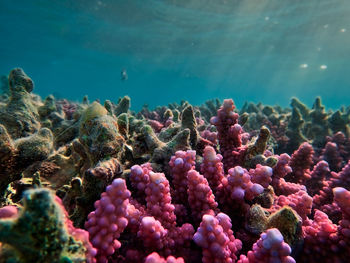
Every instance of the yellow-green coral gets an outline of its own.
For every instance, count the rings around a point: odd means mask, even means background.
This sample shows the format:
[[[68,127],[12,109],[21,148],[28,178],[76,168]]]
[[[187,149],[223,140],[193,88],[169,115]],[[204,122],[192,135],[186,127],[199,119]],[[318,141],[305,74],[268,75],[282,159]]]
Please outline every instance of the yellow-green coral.
[[[41,263],[48,263],[46,262],[58,263],[68,259],[71,262],[86,262],[85,254],[86,250],[82,243],[76,241],[73,237],[69,235],[67,227],[65,223],[64,214],[61,207],[57,204],[50,190],[42,188],[26,191],[24,195],[24,206],[22,210],[16,218],[0,220],[0,241],[4,244],[1,251],[0,258],[11,260],[11,262],[32,263],[32,262]]]
[[[81,124],[82,125],[83,125],[87,122],[98,117],[100,117],[105,115],[108,113],[107,109],[97,102],[93,102],[92,104],[88,106],[88,107],[83,113],[80,120]]]

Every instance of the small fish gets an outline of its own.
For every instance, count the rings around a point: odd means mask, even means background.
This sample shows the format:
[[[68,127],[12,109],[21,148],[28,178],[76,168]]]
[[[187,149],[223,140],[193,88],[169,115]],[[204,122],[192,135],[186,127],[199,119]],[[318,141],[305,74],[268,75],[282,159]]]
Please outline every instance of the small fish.
[[[123,69],[121,72],[121,80],[123,81],[128,80],[128,75],[126,69]]]

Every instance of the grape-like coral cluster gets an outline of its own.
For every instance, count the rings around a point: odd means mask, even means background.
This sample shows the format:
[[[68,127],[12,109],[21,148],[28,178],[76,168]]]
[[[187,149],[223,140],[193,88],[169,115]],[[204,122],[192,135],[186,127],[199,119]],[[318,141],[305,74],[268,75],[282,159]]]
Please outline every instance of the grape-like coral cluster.
[[[34,83],[21,69],[14,69],[8,76],[8,93],[0,98],[0,262],[127,262],[131,263],[236,262],[244,263],[253,262],[347,262],[350,251],[350,149],[349,108],[342,108],[334,112],[326,111],[319,97],[311,110],[296,99],[292,99],[291,108],[272,107],[259,104],[247,104],[238,112],[232,99],[209,101],[198,107],[183,101],[151,110],[145,106],[138,114],[130,110],[130,97],[124,96],[115,103],[106,100],[103,106],[97,101],[90,103],[86,96],[82,103],[60,100],[50,96],[43,100],[33,93]]]

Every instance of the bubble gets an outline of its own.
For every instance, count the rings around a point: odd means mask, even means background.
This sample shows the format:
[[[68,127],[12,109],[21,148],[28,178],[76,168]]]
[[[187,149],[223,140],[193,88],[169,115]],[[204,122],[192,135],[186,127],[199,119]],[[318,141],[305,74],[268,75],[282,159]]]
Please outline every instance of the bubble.
[[[323,70],[327,69],[327,65],[322,65],[321,64],[320,69]]]
[[[301,63],[300,68],[307,68],[308,66],[308,64],[304,63],[306,64],[302,64]]]
[[[346,28],[342,28],[341,30],[340,28],[340,32],[344,33],[345,31],[346,33]]]

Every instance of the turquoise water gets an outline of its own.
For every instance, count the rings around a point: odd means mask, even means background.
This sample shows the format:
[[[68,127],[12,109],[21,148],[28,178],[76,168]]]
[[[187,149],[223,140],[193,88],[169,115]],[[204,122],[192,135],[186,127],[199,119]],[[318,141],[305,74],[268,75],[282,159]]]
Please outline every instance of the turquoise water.
[[[122,95],[129,95],[132,99],[132,108],[138,110],[145,102],[152,107],[186,99],[195,105],[214,97],[224,98],[232,97],[240,107],[246,100],[268,104],[289,105],[290,97],[296,96],[311,106],[316,95],[321,95],[327,107],[338,107],[343,104],[348,105],[350,100],[350,0],[311,0],[307,1],[287,0],[230,0],[202,1],[198,0],[176,1],[114,0],[83,1],[51,0],[0,0],[0,75],[6,74],[14,67],[22,67],[35,82],[35,92],[45,96],[52,93],[56,96],[79,100],[87,93],[91,101],[97,98],[115,100]],[[128,80],[122,82],[120,73],[123,68],[127,70]]]

